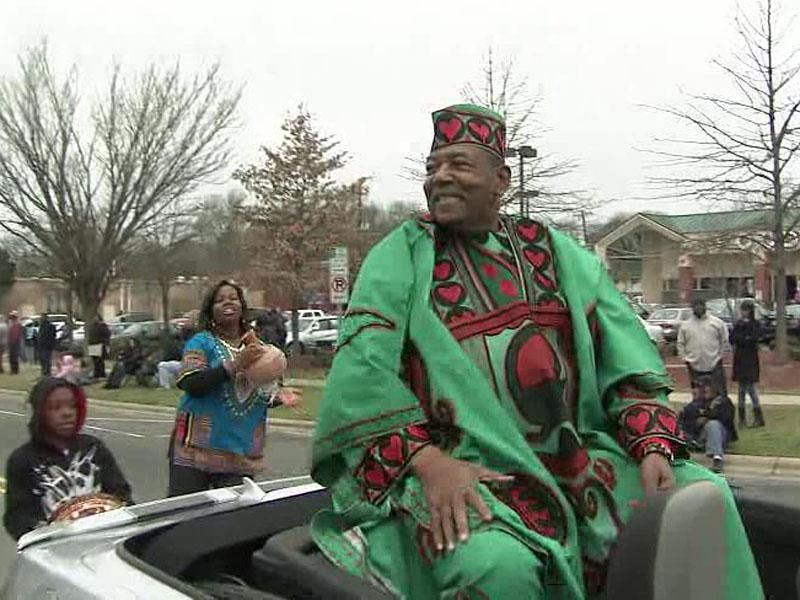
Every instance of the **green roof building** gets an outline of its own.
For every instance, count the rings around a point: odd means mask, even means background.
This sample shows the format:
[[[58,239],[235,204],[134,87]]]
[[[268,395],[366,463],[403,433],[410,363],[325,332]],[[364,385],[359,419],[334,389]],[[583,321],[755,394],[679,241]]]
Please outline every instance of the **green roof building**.
[[[595,250],[604,259],[620,289],[630,294],[641,296],[644,303],[685,304],[695,297],[714,298],[751,296],[770,304],[773,299],[768,250],[771,245],[772,213],[767,210],[741,210],[678,215],[668,215],[642,212],[634,215],[608,233],[596,243]],[[800,248],[796,241],[788,249],[787,288],[791,299],[797,292],[797,276],[800,272]]]

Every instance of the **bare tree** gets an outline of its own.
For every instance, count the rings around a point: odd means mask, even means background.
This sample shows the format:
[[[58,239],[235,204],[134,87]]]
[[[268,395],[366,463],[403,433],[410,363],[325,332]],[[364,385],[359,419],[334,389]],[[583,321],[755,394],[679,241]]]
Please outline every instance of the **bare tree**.
[[[668,169],[669,174],[653,178],[652,182],[672,196],[698,199],[707,203],[724,203],[746,209],[765,209],[771,212],[770,238],[757,240],[761,244],[767,242],[766,250],[775,281],[776,318],[777,322],[776,351],[781,358],[787,357],[787,343],[785,309],[787,291],[786,278],[786,244],[795,237],[800,219],[800,189],[797,185],[800,143],[800,44],[790,34],[792,22],[780,18],[775,0],[763,0],[752,15],[739,11],[736,22],[740,46],[729,59],[713,61],[731,83],[731,90],[727,95],[689,94],[686,108],[667,107],[657,109],[674,117],[689,132],[683,137],[660,139],[653,153],[659,158],[658,166]]]
[[[205,197],[196,209],[196,217],[192,224],[194,234],[189,258],[194,264],[186,269],[197,275],[224,277],[241,280],[249,266],[251,258],[245,240],[247,227],[245,206],[246,194],[240,189],[233,189],[223,196],[215,195]]]
[[[19,76],[0,81],[0,207],[3,213],[0,225],[48,261],[54,275],[63,278],[78,297],[87,325],[91,323],[111,281],[114,262],[126,253],[142,232],[162,226],[173,203],[224,167],[229,159],[228,132],[233,125],[240,92],[221,81],[218,65],[188,80],[184,78],[178,65],[163,70],[152,65],[137,77],[125,78],[118,67],[114,69],[106,95],[82,113],[75,66],[66,78],[58,78],[51,70],[45,43],[19,57]]]
[[[522,158],[524,165],[520,171],[520,161],[509,156],[508,164],[512,171],[512,184],[503,201],[507,211],[516,212],[521,198],[525,205],[525,211],[552,220],[593,208],[594,203],[585,191],[565,188],[559,185],[559,179],[575,171],[579,166],[577,160],[560,158],[539,147],[540,138],[549,130],[538,118],[541,94],[532,91],[527,77],[520,75],[513,58],[497,64],[493,50],[489,48],[479,77],[475,82],[467,83],[461,91],[461,96],[464,101],[494,110],[505,117],[507,146],[512,153],[525,145],[537,149],[536,157]],[[425,180],[425,156],[408,158],[404,171],[408,178],[417,181]],[[529,210],[529,198],[535,198]],[[525,176],[522,182],[521,173]]]
[[[198,209],[193,206],[181,206],[179,202],[158,224],[145,229],[139,234],[132,247],[129,256],[121,266],[120,270],[126,275],[156,281],[161,294],[162,314],[164,326],[168,325],[171,313],[170,308],[170,291],[173,283],[178,276],[185,274],[193,267],[192,252],[196,234],[194,227],[194,220],[190,215]]]

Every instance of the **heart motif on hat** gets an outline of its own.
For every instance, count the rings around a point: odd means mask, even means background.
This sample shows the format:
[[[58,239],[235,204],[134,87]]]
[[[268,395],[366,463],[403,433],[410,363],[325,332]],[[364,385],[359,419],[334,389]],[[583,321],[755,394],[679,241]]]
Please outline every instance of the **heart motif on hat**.
[[[446,283],[438,286],[435,290],[436,296],[442,301],[448,304],[456,304],[460,302],[463,297],[465,292],[463,287],[457,283]]]
[[[442,119],[437,122],[437,129],[445,138],[447,142],[453,142],[457,137],[463,126],[462,122],[458,118],[454,117],[450,119]]]
[[[548,253],[541,249],[536,247],[524,249],[523,253],[526,259],[537,269],[541,269],[547,266],[549,259]]]
[[[498,129],[495,134],[496,142],[497,147],[502,155],[505,155],[505,142],[504,135],[502,129]]]
[[[476,120],[472,120],[467,124],[472,134],[475,136],[484,144],[488,143],[489,137],[491,133],[491,129],[487,124],[480,120],[474,119]]]
[[[453,263],[447,260],[439,261],[434,267],[433,272],[434,279],[441,281],[448,279],[451,277],[453,270]]]

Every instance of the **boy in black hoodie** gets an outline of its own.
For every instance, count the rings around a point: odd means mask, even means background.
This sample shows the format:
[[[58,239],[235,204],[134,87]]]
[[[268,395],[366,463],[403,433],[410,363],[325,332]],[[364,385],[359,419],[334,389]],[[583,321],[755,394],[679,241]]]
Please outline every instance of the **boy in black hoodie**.
[[[9,534],[15,539],[32,530],[51,521],[58,511],[79,498],[91,498],[103,493],[112,496],[122,504],[131,502],[131,488],[108,448],[97,438],[79,433],[86,419],[86,398],[82,389],[64,379],[45,377],[38,381],[31,391],[29,401],[33,412],[28,426],[32,439],[11,453],[6,466],[7,491],[3,523]]]

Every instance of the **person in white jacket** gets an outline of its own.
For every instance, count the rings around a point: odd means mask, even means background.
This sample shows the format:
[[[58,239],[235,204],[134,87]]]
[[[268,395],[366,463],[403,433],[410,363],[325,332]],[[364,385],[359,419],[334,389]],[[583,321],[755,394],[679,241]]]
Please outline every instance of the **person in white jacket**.
[[[682,323],[678,335],[678,352],[686,363],[692,388],[696,387],[698,380],[704,377],[710,377],[718,390],[727,393],[726,377],[722,361],[724,353],[729,352],[729,336],[727,328],[724,322],[716,316],[708,314],[705,301],[701,299],[695,299],[692,304],[693,316],[688,320]]]

